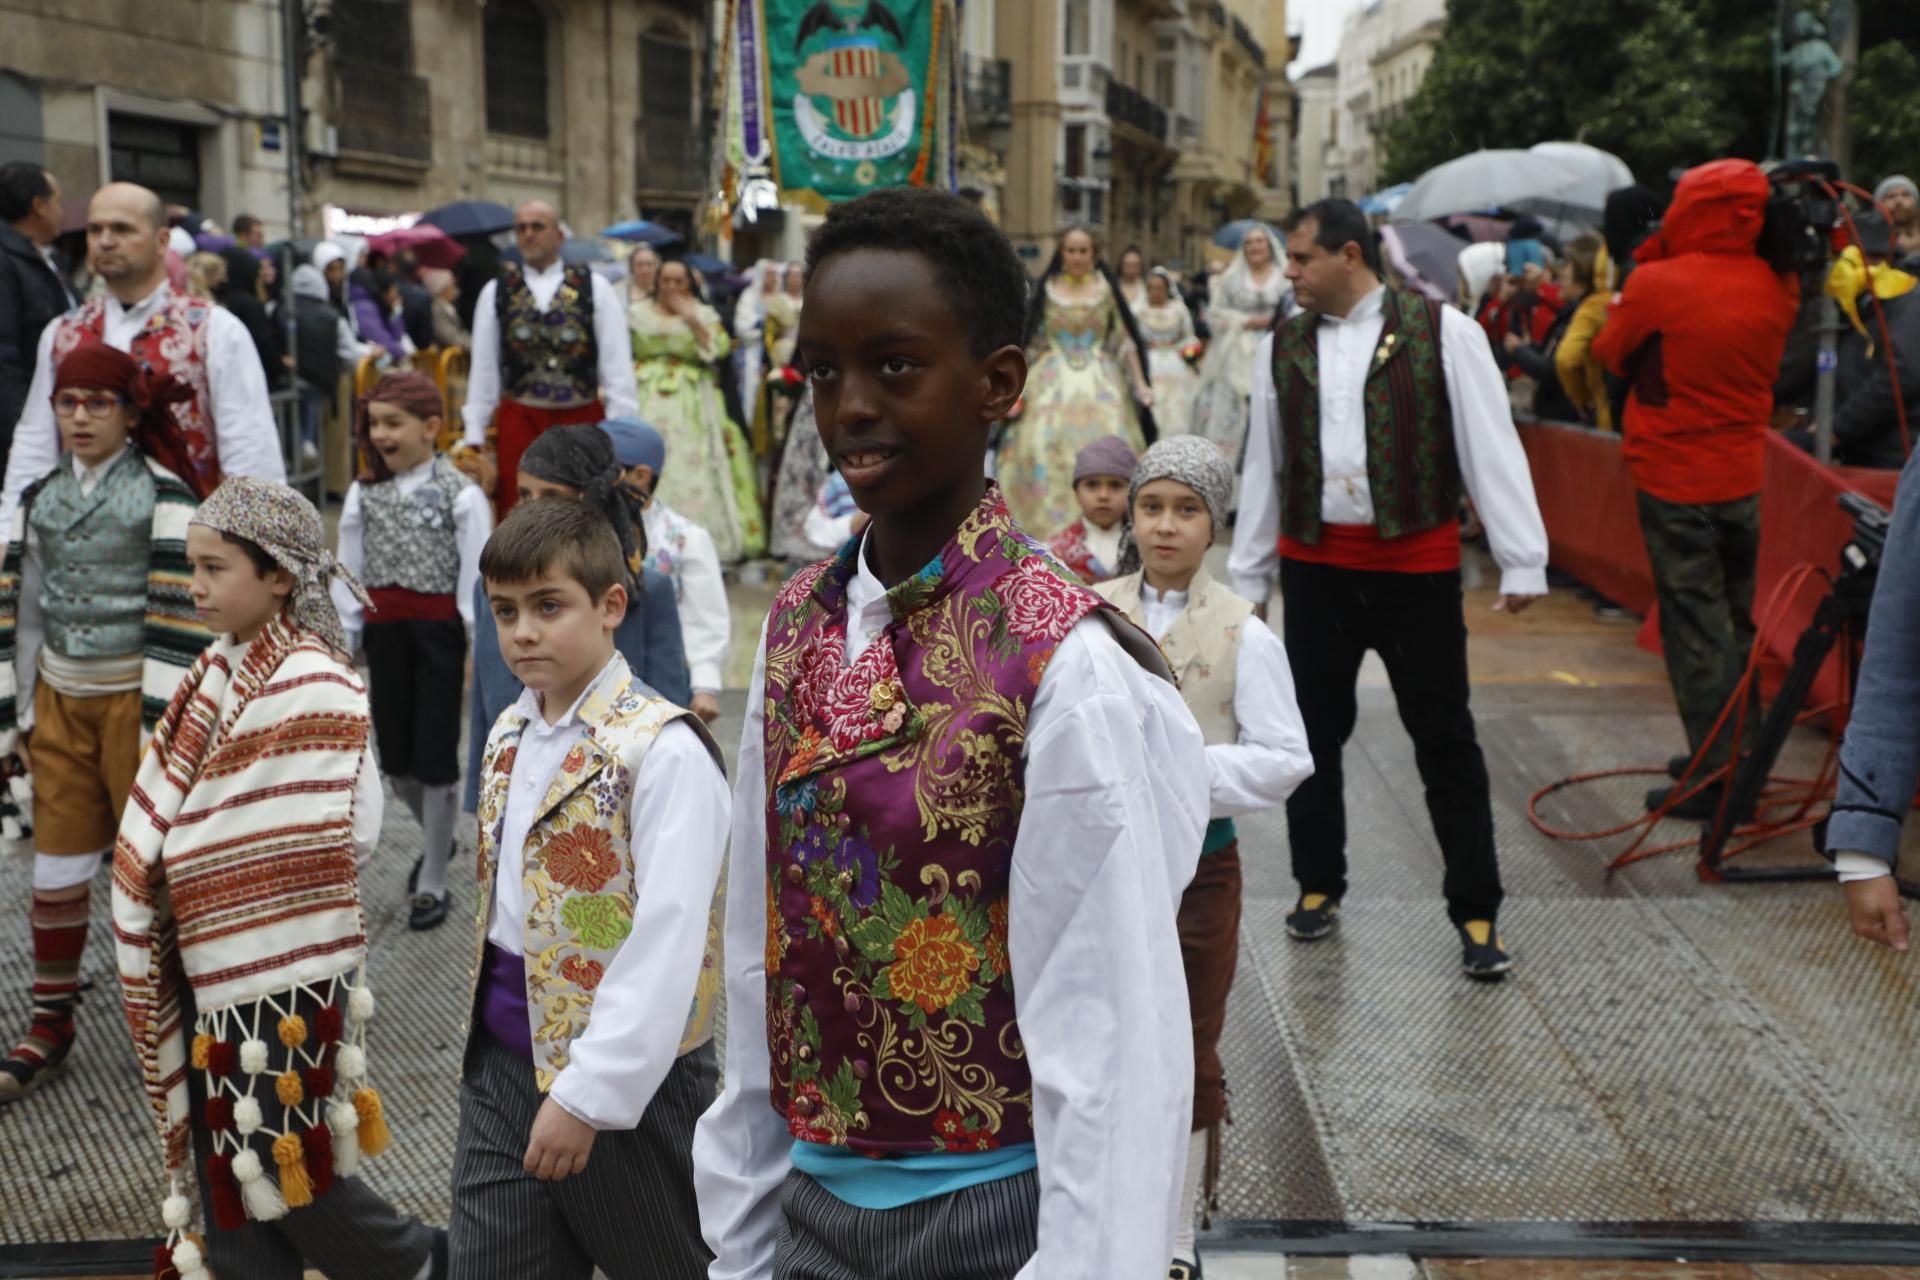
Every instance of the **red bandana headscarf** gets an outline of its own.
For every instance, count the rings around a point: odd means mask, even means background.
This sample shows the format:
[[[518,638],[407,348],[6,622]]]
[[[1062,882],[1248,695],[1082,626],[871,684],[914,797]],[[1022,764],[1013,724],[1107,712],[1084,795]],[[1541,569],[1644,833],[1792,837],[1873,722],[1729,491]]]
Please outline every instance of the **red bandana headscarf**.
[[[375,402],[390,404],[417,418],[445,417],[445,408],[441,393],[436,383],[425,374],[415,371],[387,373],[376,384],[370,393],[356,401],[355,438],[362,460],[362,467],[356,479],[362,484],[390,479],[393,474],[385,459],[372,445],[370,435],[370,405]]]
[[[55,369],[54,392],[70,389],[116,391],[133,405],[135,419],[129,439],[141,452],[176,475],[202,500],[208,495],[199,489],[198,472],[191,461],[183,431],[172,411],[172,405],[193,399],[193,390],[172,375],[155,375],[128,354],[96,341],[74,349]]]

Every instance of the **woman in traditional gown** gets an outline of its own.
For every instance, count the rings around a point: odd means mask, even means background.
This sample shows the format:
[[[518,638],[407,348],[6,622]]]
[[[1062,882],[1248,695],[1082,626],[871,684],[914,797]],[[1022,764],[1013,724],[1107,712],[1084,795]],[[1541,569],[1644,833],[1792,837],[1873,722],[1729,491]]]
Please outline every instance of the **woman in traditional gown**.
[[[1073,470],[1078,450],[1098,439],[1118,435],[1140,452],[1153,437],[1150,409],[1153,395],[1142,359],[1144,347],[1132,312],[1121,297],[1116,279],[1098,260],[1098,245],[1089,230],[1075,226],[1061,236],[1060,246],[1034,293],[1027,328],[1029,366],[1024,410],[1001,442],[997,474],[1013,516],[1031,536],[1044,540],[1058,533],[1081,514],[1073,489]]]
[[[647,299],[652,295],[661,259],[657,251],[649,245],[639,243],[628,258],[628,276],[622,288],[623,300],[627,305]]]
[[[1193,407],[1192,431],[1218,445],[1237,469],[1240,463],[1247,426],[1254,353],[1288,290],[1278,250],[1284,241],[1270,228],[1260,224],[1248,229],[1231,264],[1211,281],[1207,317],[1211,335],[1199,376],[1199,386]]]
[[[1144,255],[1138,246],[1130,245],[1123,251],[1119,260],[1117,274],[1120,293],[1127,305],[1137,313],[1146,302],[1147,290]]]
[[[1195,339],[1195,326],[1188,308],[1175,289],[1172,275],[1165,268],[1155,267],[1147,278],[1145,303],[1135,312],[1141,333],[1149,347],[1148,367],[1153,389],[1155,422],[1162,437],[1191,433],[1194,400],[1198,390],[1198,377],[1182,353],[1182,348]]]
[[[825,558],[839,548],[819,545],[808,536],[808,520],[831,471],[830,461],[816,425],[810,389],[804,383],[781,450],[771,498],[771,554],[784,562],[809,563]]]
[[[732,331],[737,392],[742,413],[752,413],[765,372],[764,331],[767,299],[779,291],[780,262],[772,259],[757,260],[749,274],[748,283],[735,300]]]
[[[746,442],[738,426],[727,417],[717,362],[725,360],[730,344],[717,314],[694,295],[691,272],[683,262],[667,261],[660,266],[653,296],[632,302],[629,311],[641,419],[654,425],[667,440],[667,464],[655,490],[659,500],[710,532],[723,563],[761,554],[765,541]]]

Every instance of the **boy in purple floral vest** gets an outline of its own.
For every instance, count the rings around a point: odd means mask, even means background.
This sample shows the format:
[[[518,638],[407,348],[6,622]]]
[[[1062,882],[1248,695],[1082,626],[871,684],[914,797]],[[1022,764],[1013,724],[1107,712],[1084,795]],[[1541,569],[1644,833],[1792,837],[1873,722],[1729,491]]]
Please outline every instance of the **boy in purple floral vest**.
[[[1193,1070],[1175,910],[1196,863],[1208,812],[1203,740],[1155,647],[1011,521],[998,489],[982,478],[988,430],[1022,394],[1025,273],[1004,235],[963,199],[899,188],[836,206],[812,241],[796,363],[809,374],[822,441],[871,524],[832,558],[801,571],[777,596],[760,646],[739,759],[725,952],[729,1026],[726,1089],[695,1132],[695,1182],[715,1280],[775,1277],[841,1280],[888,1275],[1144,1280],[1164,1274],[1186,1148]]]

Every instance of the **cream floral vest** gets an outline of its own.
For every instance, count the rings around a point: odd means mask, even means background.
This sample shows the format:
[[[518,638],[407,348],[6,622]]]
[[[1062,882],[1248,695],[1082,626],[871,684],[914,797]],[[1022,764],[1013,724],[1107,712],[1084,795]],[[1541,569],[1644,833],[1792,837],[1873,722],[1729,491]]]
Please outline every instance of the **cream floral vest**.
[[[1190,584],[1186,608],[1158,642],[1178,681],[1183,696],[1209,746],[1237,743],[1238,727],[1234,709],[1241,630],[1252,609],[1252,604],[1214,580],[1203,567]],[[1136,572],[1093,588],[1145,630],[1145,614],[1142,602],[1142,573]]]

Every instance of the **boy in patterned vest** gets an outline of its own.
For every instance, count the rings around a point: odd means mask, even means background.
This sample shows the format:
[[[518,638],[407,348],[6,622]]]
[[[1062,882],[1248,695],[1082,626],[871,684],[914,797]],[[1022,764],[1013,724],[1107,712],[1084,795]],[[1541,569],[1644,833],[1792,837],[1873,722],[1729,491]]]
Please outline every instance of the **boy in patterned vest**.
[[[1229,570],[1236,591],[1264,610],[1277,568],[1285,609],[1283,635],[1313,756],[1314,774],[1287,802],[1292,868],[1302,894],[1285,922],[1293,939],[1310,942],[1333,934],[1348,882],[1341,751],[1356,722],[1355,680],[1369,648],[1385,663],[1416,760],[1445,867],[1443,891],[1469,977],[1497,981],[1512,967],[1495,919],[1502,899],[1487,770],[1472,716],[1461,573],[1460,501],[1470,496],[1501,574],[1493,610],[1517,614],[1546,592],[1547,539],[1500,373],[1483,330],[1463,313],[1382,284],[1373,230],[1354,202],[1327,198],[1298,213],[1288,229],[1288,274],[1304,311],[1263,339],[1254,364],[1247,452]]]
[[[1076,456],[1073,489],[1082,511],[1082,518],[1071,523],[1048,543],[1048,549],[1091,587],[1115,577],[1119,571],[1120,551],[1128,500],[1128,491],[1137,458],[1131,447],[1122,437],[1108,436],[1083,447]]]
[[[720,561],[712,536],[706,529],[655,498],[655,491],[664,467],[667,444],[656,428],[637,419],[616,417],[599,424],[611,440],[622,475],[622,485],[640,502],[647,549],[644,566],[669,577],[673,581],[692,686],[690,709],[710,724],[720,714],[719,697],[730,640],[730,608]]]
[[[422,932],[443,923],[451,905],[446,870],[453,851],[460,774],[458,757],[463,679],[480,553],[492,528],[491,510],[481,489],[435,450],[442,430],[442,399],[433,380],[415,371],[384,375],[360,407],[356,427],[365,468],[346,495],[339,523],[337,559],[364,586],[373,604],[368,611],[338,582],[332,592],[351,648],[366,648],[373,724],[382,769],[423,830],[423,855],[412,872],[409,928]]]
[[[1156,638],[1179,680],[1182,693],[1206,740],[1211,814],[1196,875],[1181,899],[1178,922],[1192,1021],[1195,1085],[1190,1149],[1168,1280],[1193,1280],[1199,1274],[1194,1225],[1196,1214],[1213,1200],[1220,1123],[1226,1114],[1226,1090],[1218,1046],[1237,957],[1242,878],[1234,816],[1278,807],[1313,770],[1284,648],[1246,601],[1214,580],[1204,566],[1205,554],[1227,522],[1235,474],[1218,447],[1200,436],[1173,436],[1149,448],[1132,476],[1122,575],[1095,589]]]
[[[834,207],[811,242],[797,359],[810,374],[822,440],[871,524],[834,557],[803,570],[778,593],[757,659],[739,758],[727,927],[727,1087],[696,1135],[697,1184],[715,1280],[749,1277],[1044,1276],[1051,1280],[1158,1280],[1169,1256],[1192,1099],[1191,1030],[1174,912],[1199,856],[1208,799],[1202,739],[1156,647],[1015,525],[983,466],[989,430],[1022,394],[1025,275],[1007,239],[977,208],[950,194],[888,189]]]
[[[73,1048],[80,965],[88,929],[90,882],[112,844],[147,734],[208,639],[188,595],[184,538],[200,496],[157,459],[180,454],[180,430],[170,408],[184,391],[174,378],[149,376],[132,357],[98,342],[72,349],[56,366],[52,404],[64,450],[56,467],[27,490],[16,517],[0,578],[0,755],[14,755],[31,768],[34,817],[32,1024],[26,1036],[0,1062],[0,1104],[22,1098],[56,1075]]]
[[[453,1274],[469,1280],[519,1280],[532,1275],[588,1280],[596,1266],[615,1280],[701,1280],[710,1257],[700,1240],[689,1155],[693,1126],[719,1084],[710,1026],[718,988],[719,880],[725,850],[728,799],[720,753],[698,718],[649,692],[615,649],[614,635],[626,608],[631,577],[608,521],[587,502],[549,498],[523,502],[485,546],[481,569],[502,653],[526,688],[491,729],[481,771],[474,1025],[466,1047],[450,1224]]]

